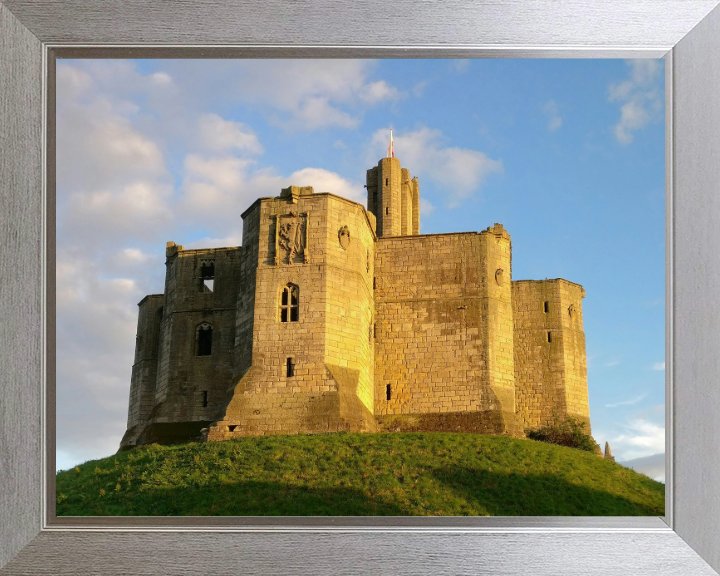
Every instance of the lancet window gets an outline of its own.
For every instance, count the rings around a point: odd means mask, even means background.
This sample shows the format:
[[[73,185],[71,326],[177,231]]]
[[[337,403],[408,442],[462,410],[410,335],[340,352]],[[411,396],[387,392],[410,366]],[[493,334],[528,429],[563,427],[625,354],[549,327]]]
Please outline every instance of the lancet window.
[[[280,309],[280,322],[297,322],[299,319],[299,287],[293,284],[288,284],[283,289],[281,294]]]
[[[212,347],[212,343],[213,327],[208,323],[202,323],[197,327],[196,348],[196,356],[207,356],[211,355]]]

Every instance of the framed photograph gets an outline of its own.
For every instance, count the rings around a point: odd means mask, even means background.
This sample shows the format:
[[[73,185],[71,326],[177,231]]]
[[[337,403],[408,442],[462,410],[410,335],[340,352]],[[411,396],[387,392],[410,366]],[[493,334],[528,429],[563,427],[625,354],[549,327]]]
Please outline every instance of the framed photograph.
[[[720,567],[716,538],[720,525],[720,504],[716,479],[720,471],[715,443],[720,425],[717,366],[720,269],[713,254],[720,238],[716,222],[720,107],[714,95],[719,87],[720,12],[716,1],[666,2],[662,9],[639,2],[618,2],[606,7],[545,3],[529,7],[513,2],[428,6],[411,3],[349,5],[329,15],[313,4],[309,10],[239,2],[216,6],[171,7],[160,3],[125,3],[121,6],[5,0],[0,5],[0,118],[3,262],[8,282],[2,296],[4,323],[2,428],[0,462],[5,491],[0,499],[0,513],[11,520],[0,527],[2,573],[178,573],[202,570],[226,573],[526,573],[529,564],[537,574],[577,573],[620,574],[714,574]],[[561,517],[433,518],[291,517],[277,518],[60,518],[55,515],[55,321],[55,191],[55,81],[58,58],[585,58],[665,58],[666,190],[666,512],[664,517],[569,518]],[[547,104],[548,127],[558,124],[558,110]],[[348,234],[339,233],[338,244],[349,243]]]
[[[56,511],[58,516],[277,516],[339,515],[478,516],[664,516],[665,130],[664,59],[60,59],[56,60],[56,252]],[[163,471],[145,468],[138,445],[195,443],[207,434],[207,440],[236,439],[232,445],[187,446],[210,469],[201,473],[176,450],[156,452]],[[569,452],[524,440],[525,434],[575,447]],[[611,459],[649,474],[657,483],[602,461]]]

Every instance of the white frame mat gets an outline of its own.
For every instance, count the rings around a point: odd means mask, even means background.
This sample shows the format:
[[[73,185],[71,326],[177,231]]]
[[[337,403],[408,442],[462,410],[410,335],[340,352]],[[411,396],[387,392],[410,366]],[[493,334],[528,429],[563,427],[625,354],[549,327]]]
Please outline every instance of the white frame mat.
[[[313,0],[290,2],[279,0],[0,0],[0,305],[3,316],[0,331],[0,574],[56,575],[125,574],[404,574],[603,575],[714,575],[720,567],[720,257],[720,0],[448,0],[442,3],[417,0]],[[665,518],[59,518],[55,517],[54,259],[54,65],[59,56],[90,57],[633,57],[666,58],[666,514]]]

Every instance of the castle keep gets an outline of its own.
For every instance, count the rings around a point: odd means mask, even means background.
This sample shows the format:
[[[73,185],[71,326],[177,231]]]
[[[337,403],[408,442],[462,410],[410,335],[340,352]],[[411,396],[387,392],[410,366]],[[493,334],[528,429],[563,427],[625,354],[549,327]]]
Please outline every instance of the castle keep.
[[[140,304],[127,427],[120,449],[153,442],[168,443],[197,439],[222,440],[237,436],[338,431],[461,431],[519,436],[558,417],[572,416],[589,424],[585,344],[582,315],[583,286],[564,280],[511,280],[511,237],[500,223],[480,232],[420,235],[418,181],[392,156],[367,171],[367,207],[329,193],[314,193],[313,188],[290,186],[277,197],[260,198],[243,213],[242,247],[187,250],[171,241],[167,244],[165,293],[146,296]]]

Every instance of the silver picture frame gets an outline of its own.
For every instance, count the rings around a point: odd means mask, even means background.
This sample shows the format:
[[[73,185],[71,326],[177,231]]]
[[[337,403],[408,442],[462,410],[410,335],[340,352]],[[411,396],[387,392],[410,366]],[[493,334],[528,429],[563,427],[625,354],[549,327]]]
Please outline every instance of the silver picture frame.
[[[232,0],[198,2],[151,0],[0,0],[0,301],[3,317],[0,328],[0,574],[492,574],[713,575],[720,569],[720,329],[720,97],[720,0],[551,0],[347,1],[311,0],[303,2]],[[57,57],[131,57],[351,57],[564,57],[665,57],[666,69],[666,515],[662,518],[56,518],[54,503],[54,157],[54,64]]]

